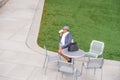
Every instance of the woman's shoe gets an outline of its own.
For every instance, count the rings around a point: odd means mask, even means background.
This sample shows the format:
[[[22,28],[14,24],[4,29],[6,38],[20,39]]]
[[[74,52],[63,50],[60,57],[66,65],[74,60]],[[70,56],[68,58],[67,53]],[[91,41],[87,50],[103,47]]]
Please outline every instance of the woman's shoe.
[[[69,58],[68,62],[71,63],[72,62],[72,58]]]

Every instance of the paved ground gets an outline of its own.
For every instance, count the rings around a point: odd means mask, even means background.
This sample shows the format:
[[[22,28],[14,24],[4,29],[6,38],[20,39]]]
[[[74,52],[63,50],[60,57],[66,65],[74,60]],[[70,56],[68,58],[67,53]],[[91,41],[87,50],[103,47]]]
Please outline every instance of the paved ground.
[[[57,75],[56,64],[51,65],[50,64],[46,75],[43,74],[44,71],[42,67],[44,60],[44,50],[41,48],[36,44],[37,36],[39,29],[39,27],[40,23],[44,4],[44,0],[10,0],[1,8],[0,9],[0,80],[60,80],[62,79],[61,76],[59,75]],[[120,62],[115,61],[105,60],[103,74],[103,80],[119,80],[120,76]],[[99,69],[98,72],[95,77],[90,73],[93,71],[89,71],[88,75],[90,75],[90,79],[93,80],[100,80],[99,77]],[[83,72],[83,75],[78,79],[81,80],[85,80],[86,74],[85,76],[85,72]],[[68,78],[66,77],[62,80],[72,80]],[[75,61],[78,63],[81,61]],[[54,52],[49,52],[52,53]]]

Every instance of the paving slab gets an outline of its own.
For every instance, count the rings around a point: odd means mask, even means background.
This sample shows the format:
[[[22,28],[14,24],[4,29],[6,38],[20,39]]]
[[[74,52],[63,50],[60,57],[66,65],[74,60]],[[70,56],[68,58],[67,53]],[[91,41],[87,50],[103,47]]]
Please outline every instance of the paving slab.
[[[17,64],[12,64],[8,62],[6,62],[0,61],[0,75],[3,76],[4,76],[10,72],[8,71],[11,71],[16,65]]]
[[[0,75],[0,80],[21,80],[19,79],[15,79],[7,77],[1,76]]]
[[[6,76],[14,79],[26,80],[30,77],[33,70],[34,70],[34,66],[25,65],[21,64],[16,65],[11,71],[8,71],[10,72],[6,74]]]

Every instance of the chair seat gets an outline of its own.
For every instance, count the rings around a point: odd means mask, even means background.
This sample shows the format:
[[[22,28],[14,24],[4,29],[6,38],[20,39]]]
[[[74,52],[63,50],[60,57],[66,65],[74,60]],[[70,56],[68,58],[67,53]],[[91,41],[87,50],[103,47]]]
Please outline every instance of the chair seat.
[[[74,71],[73,67],[63,66],[62,66],[58,69],[62,72],[69,73],[73,73]]]
[[[64,75],[68,77],[80,77],[81,75],[81,74],[79,70],[78,70],[74,73],[69,73],[63,72],[63,76]]]
[[[78,79],[76,78],[81,76],[81,72],[77,69],[76,69],[72,63],[71,63],[60,61],[59,64],[58,69],[59,67],[59,72],[63,73],[61,74],[67,77],[72,77],[72,78],[77,80]]]
[[[91,59],[90,61],[86,62],[84,62],[84,64],[85,68],[89,68],[87,69],[92,68],[102,68],[103,63],[103,59],[101,58],[97,59]]]
[[[96,58],[99,56],[97,54],[89,52],[88,51],[85,55],[85,57],[89,57]]]

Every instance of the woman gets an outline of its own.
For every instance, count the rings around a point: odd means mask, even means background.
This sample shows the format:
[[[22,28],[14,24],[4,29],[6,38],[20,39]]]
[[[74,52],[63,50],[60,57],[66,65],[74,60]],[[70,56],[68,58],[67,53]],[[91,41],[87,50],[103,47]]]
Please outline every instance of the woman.
[[[62,53],[62,49],[67,48],[72,40],[72,36],[69,31],[69,26],[64,26],[63,28],[63,32],[62,30],[60,31],[59,32],[60,36],[59,34],[60,44],[60,46],[58,50],[58,54],[65,58],[68,62],[71,62],[71,58],[70,58],[66,56]]]

